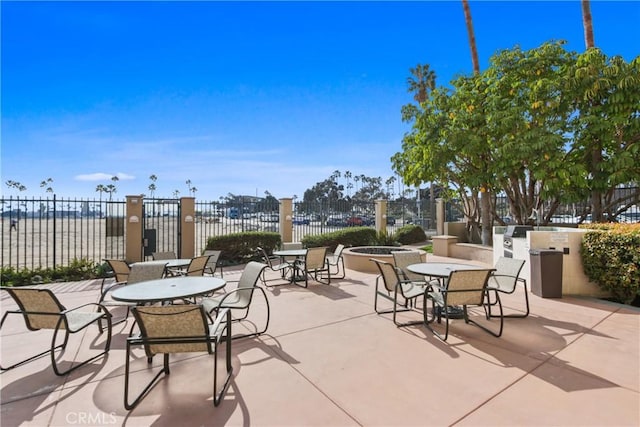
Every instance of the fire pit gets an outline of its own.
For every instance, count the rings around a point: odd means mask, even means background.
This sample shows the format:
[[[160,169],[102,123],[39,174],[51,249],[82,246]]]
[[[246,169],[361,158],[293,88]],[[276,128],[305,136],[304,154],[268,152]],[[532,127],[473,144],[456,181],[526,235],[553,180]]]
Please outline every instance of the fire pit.
[[[344,249],[342,253],[346,268],[349,269],[367,273],[379,273],[375,264],[369,260],[372,258],[391,263],[395,263],[391,251],[415,251],[420,252],[423,261],[426,261],[426,252],[422,250],[414,248],[399,247],[393,246],[361,246],[359,247],[353,247]]]

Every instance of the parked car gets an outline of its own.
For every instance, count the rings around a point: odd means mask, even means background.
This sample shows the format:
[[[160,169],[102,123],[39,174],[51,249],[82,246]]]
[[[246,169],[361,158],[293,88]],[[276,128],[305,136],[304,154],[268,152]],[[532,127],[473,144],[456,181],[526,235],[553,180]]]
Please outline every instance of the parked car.
[[[364,216],[352,216],[346,219],[346,225],[349,226],[368,226],[373,225],[375,221],[372,219],[368,217]]]
[[[295,225],[309,225],[310,223],[310,219],[306,217],[302,216],[297,216],[293,218],[292,223]]]
[[[396,218],[392,216],[387,216],[387,217],[386,221],[387,225],[391,226],[395,226],[396,224]]]
[[[339,215],[330,215],[327,219],[325,223],[325,225],[330,226],[343,226],[347,225],[346,223],[346,219],[343,217]]]

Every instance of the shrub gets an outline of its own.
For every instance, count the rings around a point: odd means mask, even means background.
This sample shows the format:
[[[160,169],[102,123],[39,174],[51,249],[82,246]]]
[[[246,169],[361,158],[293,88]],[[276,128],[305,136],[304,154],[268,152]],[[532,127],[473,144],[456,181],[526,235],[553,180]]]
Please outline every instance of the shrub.
[[[268,254],[281,245],[281,237],[279,233],[273,232],[242,232],[208,238],[206,248],[208,250],[222,250],[219,260],[223,265],[230,265],[247,263],[252,260],[258,260],[261,258],[256,255],[256,247],[262,247]]]
[[[2,286],[24,286],[54,282],[84,280],[103,277],[99,265],[92,261],[85,259],[73,259],[69,265],[65,266],[59,266],[54,268],[16,269],[9,267],[2,267],[0,270],[0,282]]]
[[[640,224],[592,224],[588,227],[594,231],[586,232],[581,245],[581,256],[585,274],[603,289],[608,291],[617,302],[629,304],[640,294]]]
[[[303,245],[306,247],[328,246],[330,251],[335,251],[338,244],[342,244],[346,247],[375,245],[377,241],[377,235],[375,229],[368,227],[349,227],[351,228],[315,235],[311,235],[305,236],[302,240]]]
[[[414,224],[408,224],[398,229],[395,234],[396,239],[402,244],[405,245],[413,244],[423,242],[427,240],[427,237],[422,227]]]
[[[381,230],[377,232],[376,241],[375,245],[386,246],[399,246],[400,244],[397,239],[395,234],[391,233],[390,235],[386,230]]]

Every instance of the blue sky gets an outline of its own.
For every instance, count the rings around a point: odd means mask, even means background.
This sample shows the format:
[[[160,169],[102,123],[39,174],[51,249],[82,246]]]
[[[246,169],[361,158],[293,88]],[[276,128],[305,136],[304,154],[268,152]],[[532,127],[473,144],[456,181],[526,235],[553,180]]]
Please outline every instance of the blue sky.
[[[401,149],[401,140],[408,127],[401,120],[401,106],[412,101],[406,82],[411,66],[427,62],[436,73],[438,85],[445,85],[455,76],[473,71],[461,2],[455,1],[389,2],[1,2],[1,155],[2,195],[19,195],[3,184],[10,179],[28,187],[20,196],[44,196],[39,182],[51,177],[56,195],[64,197],[98,197],[97,184],[111,184],[110,176],[118,175],[116,198],[148,192],[150,174],[158,176],[156,197],[188,196],[187,179],[197,188],[196,198],[214,201],[228,193],[263,196],[266,190],[278,198],[298,196],[336,170],[386,179],[392,175],[390,157]],[[567,50],[583,51],[584,43],[580,2],[470,1],[481,65],[485,69],[492,53],[518,45],[527,50],[550,40],[568,40]],[[622,55],[627,61],[639,55],[640,2],[591,1],[596,45],[609,55]]]

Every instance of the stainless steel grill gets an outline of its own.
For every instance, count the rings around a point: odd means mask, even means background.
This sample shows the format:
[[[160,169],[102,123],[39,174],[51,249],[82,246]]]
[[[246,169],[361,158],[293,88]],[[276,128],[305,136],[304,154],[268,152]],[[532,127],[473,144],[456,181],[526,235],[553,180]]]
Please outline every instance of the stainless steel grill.
[[[513,258],[513,238],[525,238],[527,230],[533,230],[533,226],[525,225],[510,225],[505,232],[503,240],[504,256],[509,258]]]

